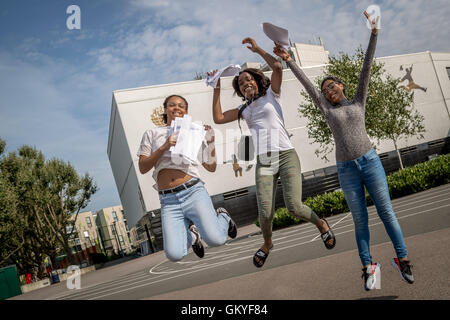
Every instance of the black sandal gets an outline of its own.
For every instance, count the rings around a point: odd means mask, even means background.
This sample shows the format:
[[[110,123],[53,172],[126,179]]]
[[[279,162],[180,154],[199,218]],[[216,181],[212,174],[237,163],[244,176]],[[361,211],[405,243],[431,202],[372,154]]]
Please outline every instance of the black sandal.
[[[262,249],[258,249],[253,258],[253,263],[257,268],[261,268],[264,264],[270,252],[270,251],[273,247],[273,245],[269,248],[269,252],[267,253],[265,253]],[[259,261],[255,259],[256,258],[260,259],[259,260]]]
[[[336,239],[334,234],[326,219],[321,219],[324,220],[329,228],[330,229],[326,232],[321,234],[321,236],[326,248],[328,249],[332,249],[335,247],[336,243]],[[331,245],[327,243],[329,239],[334,239],[333,244],[331,244]]]

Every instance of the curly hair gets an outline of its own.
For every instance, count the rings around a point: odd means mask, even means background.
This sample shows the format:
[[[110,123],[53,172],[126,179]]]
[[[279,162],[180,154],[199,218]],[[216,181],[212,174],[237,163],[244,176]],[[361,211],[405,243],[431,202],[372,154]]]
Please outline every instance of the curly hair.
[[[238,82],[239,78],[240,75],[245,72],[250,74],[254,79],[257,84],[258,88],[258,94],[253,100],[265,95],[268,88],[269,88],[270,84],[270,79],[264,75],[264,74],[261,70],[253,68],[248,68],[244,70],[239,72],[239,75],[235,76],[232,82],[232,85],[237,95],[242,98],[243,101],[247,101],[245,97],[240,90]]]
[[[188,104],[187,100],[183,97],[179,95],[174,94],[169,96],[164,100],[163,104],[164,108],[165,111],[167,108],[167,104],[169,100],[173,97],[177,97],[183,100],[186,104],[186,110],[188,110]],[[167,125],[167,114],[165,113],[161,116],[163,116],[163,120]]]

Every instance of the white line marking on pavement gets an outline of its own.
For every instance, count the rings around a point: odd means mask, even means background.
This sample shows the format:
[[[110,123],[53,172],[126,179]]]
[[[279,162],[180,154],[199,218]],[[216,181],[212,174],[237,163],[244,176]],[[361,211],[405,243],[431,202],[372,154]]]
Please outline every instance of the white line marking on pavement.
[[[343,220],[347,218],[351,213],[350,211],[349,213],[344,216],[344,217],[334,224],[331,225],[330,228],[331,229],[336,225],[339,223]],[[317,238],[321,236],[320,234],[318,235],[311,240],[312,241],[316,240]]]

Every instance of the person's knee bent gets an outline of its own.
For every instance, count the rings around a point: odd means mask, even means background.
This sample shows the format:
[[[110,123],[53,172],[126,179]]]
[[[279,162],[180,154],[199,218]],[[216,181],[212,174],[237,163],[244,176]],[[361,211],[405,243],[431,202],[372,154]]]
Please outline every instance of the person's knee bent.
[[[214,247],[223,245],[226,241],[226,236],[222,236],[224,237],[211,239],[208,241],[205,240],[209,247]]]
[[[219,235],[204,237],[203,239],[207,244],[210,247],[220,246],[224,244],[225,243],[227,239],[227,235],[223,234],[225,235]]]
[[[185,253],[179,250],[165,250],[166,258],[173,262],[176,262],[181,260],[185,257]]]
[[[296,217],[309,221],[311,220],[311,210],[308,206],[304,205],[301,201],[296,201],[298,202],[287,204],[286,206],[290,214]]]

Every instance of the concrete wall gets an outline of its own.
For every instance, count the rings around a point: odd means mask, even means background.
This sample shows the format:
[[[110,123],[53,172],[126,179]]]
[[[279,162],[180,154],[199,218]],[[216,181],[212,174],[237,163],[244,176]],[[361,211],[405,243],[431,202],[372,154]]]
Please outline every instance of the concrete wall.
[[[321,45],[315,45],[307,44],[295,43],[291,49],[294,55],[295,59],[301,67],[307,67],[320,65],[329,63],[329,52],[325,50],[325,48]]]
[[[52,284],[50,278],[46,278],[46,279],[21,286],[22,292],[23,294],[32,291],[43,288]],[[80,275],[82,275],[86,273],[91,272],[96,270],[95,266],[92,266],[80,269]],[[66,281],[68,277],[68,273],[62,273],[62,271],[58,269],[58,273],[60,282]]]

